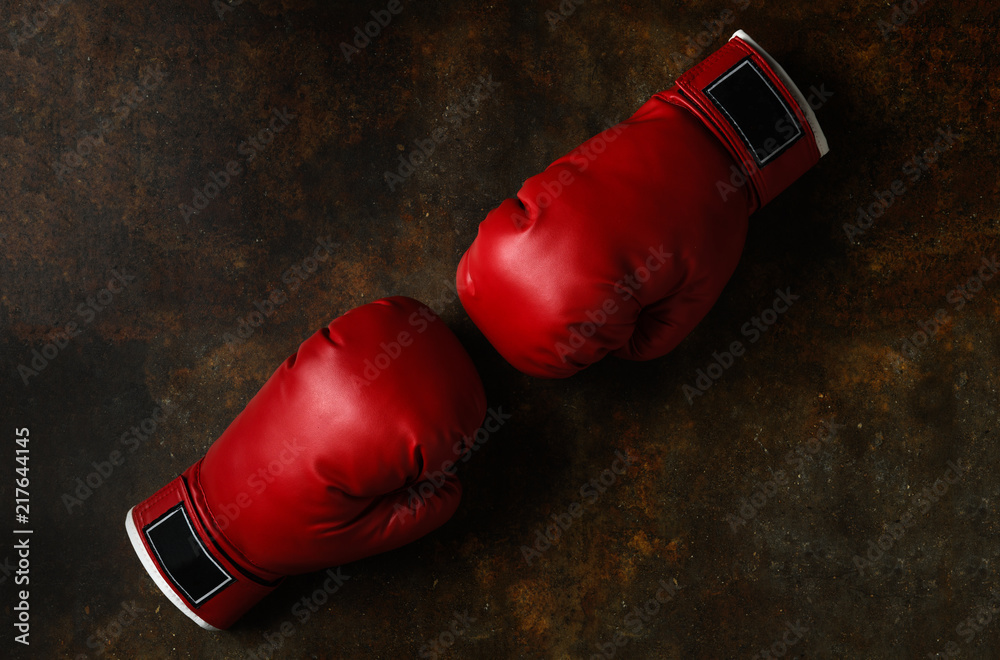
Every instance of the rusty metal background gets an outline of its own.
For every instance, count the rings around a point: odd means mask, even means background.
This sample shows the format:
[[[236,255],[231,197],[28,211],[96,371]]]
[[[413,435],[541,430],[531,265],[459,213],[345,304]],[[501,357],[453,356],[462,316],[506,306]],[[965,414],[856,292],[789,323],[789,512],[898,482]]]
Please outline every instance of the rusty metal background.
[[[1000,549],[997,415],[1000,283],[990,270],[1000,251],[997,38],[1000,9],[986,1],[831,2],[554,0],[528,3],[255,1],[138,3],[29,0],[1,3],[0,84],[0,327],[4,521],[14,521],[15,428],[31,429],[30,647],[14,642],[16,537],[3,526],[3,654],[30,658],[738,658],[1000,658]],[[495,353],[465,315],[452,290],[455,266],[487,212],[553,159],[632,111],[739,28],[746,30],[814,97],[833,151],[813,170],[753,219],[742,263],[716,306],[690,337],[665,359],[638,364],[609,359],[566,381],[543,381],[518,374]],[[411,546],[341,568],[342,585],[326,594],[323,572],[292,578],[228,633],[205,634],[170,605],[140,568],[123,530],[125,512],[200,457],[277,366],[313,330],[354,306],[395,293],[431,302],[465,343],[481,371],[492,406],[512,415],[461,470],[466,497],[451,523]],[[799,296],[787,313],[764,316],[779,289]],[[400,163],[429,141],[435,149],[411,170]],[[610,472],[618,451],[633,458],[623,475]],[[746,353],[729,361],[724,354],[736,340]],[[756,336],[754,318],[777,319]]]

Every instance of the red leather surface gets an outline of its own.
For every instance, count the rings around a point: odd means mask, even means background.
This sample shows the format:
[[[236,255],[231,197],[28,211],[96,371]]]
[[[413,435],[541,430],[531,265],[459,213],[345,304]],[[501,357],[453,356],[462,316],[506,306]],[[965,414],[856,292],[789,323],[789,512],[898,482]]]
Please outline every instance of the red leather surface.
[[[457,288],[466,311],[492,344],[513,366],[528,374],[543,377],[566,377],[611,353],[625,358],[644,360],[661,356],[675,347],[709,311],[735,269],[744,244],[749,214],[759,205],[757,185],[743,185],[727,195],[720,194],[717,183],[729,183],[743,156],[725,139],[711,117],[699,112],[692,96],[675,87],[650,99],[629,120],[592,138],[525,182],[515,198],[506,200],[480,224],[478,236],[462,258],[457,271]],[[790,149],[774,163],[780,174],[762,200],[786,184],[792,171],[796,178],[819,160],[814,138],[808,132],[802,152]],[[704,85],[746,54],[747,45],[735,39],[680,82]]]
[[[529,374],[545,377],[567,377],[611,352],[630,359],[650,359],[667,353],[698,323],[715,301],[737,264],[746,234],[750,192],[745,186],[724,201],[713,183],[729,179],[733,159],[700,119],[685,110],[654,97],[626,122],[591,139],[525,182],[516,199],[507,199],[480,224],[478,236],[459,263],[457,279],[458,292],[469,315],[495,347],[513,366]],[[662,248],[668,255],[639,289],[621,281],[627,276],[641,276],[645,261]],[[608,318],[580,347],[572,332],[585,336],[604,312]],[[558,185],[563,185],[563,192],[545,205]]]
[[[190,485],[201,516],[213,526],[212,534],[249,565],[269,573],[294,574],[340,564],[404,545],[438,527],[453,514],[461,495],[459,480],[450,475],[421,506],[410,509],[410,489],[455,456],[482,423],[486,410],[484,390],[474,366],[455,336],[429,309],[412,299],[388,298],[352,310],[309,338],[279,368],[208,451]]]

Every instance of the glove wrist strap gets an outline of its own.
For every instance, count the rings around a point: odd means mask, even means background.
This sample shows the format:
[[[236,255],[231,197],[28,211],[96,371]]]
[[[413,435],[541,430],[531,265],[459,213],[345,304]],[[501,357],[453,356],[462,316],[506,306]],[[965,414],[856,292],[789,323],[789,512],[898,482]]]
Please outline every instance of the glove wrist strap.
[[[681,76],[672,89],[663,93],[665,100],[682,105],[696,114],[729,150],[737,165],[733,182],[719,182],[722,186],[748,179],[753,190],[751,212],[765,205],[819,161],[828,150],[826,139],[808,102],[781,67],[741,30],[724,46]]]
[[[130,510],[126,519],[128,535],[134,549],[147,572],[166,597],[187,616],[204,629],[218,630],[227,628],[280,583],[282,576],[266,573],[257,569],[250,570],[240,562],[213,521],[207,519],[198,503],[195,474],[200,466],[200,462],[162,488],[154,495]]]

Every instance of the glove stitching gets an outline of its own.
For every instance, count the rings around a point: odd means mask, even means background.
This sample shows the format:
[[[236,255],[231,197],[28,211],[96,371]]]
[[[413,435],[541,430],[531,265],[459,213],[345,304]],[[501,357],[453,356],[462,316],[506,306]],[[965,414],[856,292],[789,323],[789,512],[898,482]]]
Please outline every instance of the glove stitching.
[[[211,533],[215,532],[227,542],[231,550],[249,565],[269,575],[279,575],[262,567],[245,555],[243,551],[229,538],[221,528],[206,500],[204,508],[205,514],[211,521],[215,529],[210,531],[206,529],[206,532]],[[200,479],[200,472],[202,460],[195,464],[192,479],[196,484],[198,492],[204,495],[204,491]]]
[[[154,504],[175,494],[170,491],[171,487],[176,488],[175,484],[172,482],[168,486],[162,489],[142,503],[137,509],[136,513],[138,513],[143,527],[150,520],[147,516],[148,509],[152,508]]]
[[[700,96],[705,97],[704,92],[695,88],[688,80],[699,75],[722,59],[727,46],[730,46],[738,52],[750,57],[754,63],[764,71],[769,72],[770,68],[756,52],[742,41],[729,40],[726,45],[714,52],[701,62],[681,76],[676,82],[677,86],[690,96],[692,102]],[[738,151],[746,153],[754,163],[756,172],[750,173],[750,179],[756,184],[761,201],[760,206],[764,206],[763,199],[774,199],[763,173],[763,168],[756,165],[756,160],[743,143],[738,140],[729,140]],[[728,127],[720,130],[724,134],[731,132],[736,135],[734,130],[735,122],[726,112]],[[710,104],[707,110],[701,110],[711,116],[712,110],[719,111],[714,105]],[[765,73],[772,84],[776,83],[772,76]],[[784,85],[781,81],[777,81],[777,85],[783,89]],[[701,103],[695,102],[700,110]],[[741,156],[737,162],[743,161]]]

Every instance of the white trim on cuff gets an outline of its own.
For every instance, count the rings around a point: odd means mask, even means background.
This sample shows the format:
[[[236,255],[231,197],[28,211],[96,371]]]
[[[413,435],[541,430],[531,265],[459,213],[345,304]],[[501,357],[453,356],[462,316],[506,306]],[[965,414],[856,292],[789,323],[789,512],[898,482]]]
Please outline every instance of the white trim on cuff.
[[[750,46],[763,58],[779,77],[794,97],[805,115],[815,137],[817,147],[821,157],[829,152],[828,142],[821,128],[813,110],[800,90],[780,65],[743,30],[737,30],[730,39],[739,38]]]
[[[170,601],[174,605],[193,621],[206,630],[218,632],[221,630],[213,626],[202,619],[192,610],[187,606],[162,577],[154,564],[147,551],[133,519],[133,508],[127,513],[126,524],[127,532],[132,545],[143,566],[156,585]]]

